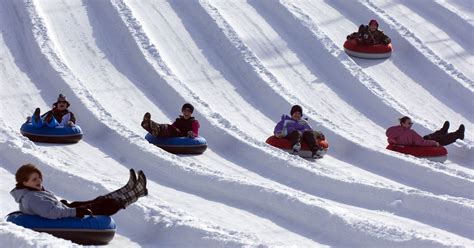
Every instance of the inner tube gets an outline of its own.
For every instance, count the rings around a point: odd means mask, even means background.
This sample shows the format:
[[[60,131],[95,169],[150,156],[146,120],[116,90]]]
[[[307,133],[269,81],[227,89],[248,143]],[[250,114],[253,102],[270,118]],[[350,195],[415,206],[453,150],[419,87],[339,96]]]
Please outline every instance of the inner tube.
[[[439,162],[444,162],[447,160],[447,156],[448,152],[446,148],[442,146],[437,147],[417,146],[412,146],[396,145],[390,144],[385,148],[392,151],[400,152],[400,153],[412,155],[416,157],[430,159],[428,160]]]
[[[179,137],[159,138],[155,137],[149,133],[144,137],[148,142],[157,146],[171,153],[176,154],[202,154],[207,148],[207,142],[204,138],[200,136],[193,138],[183,137]]]
[[[82,139],[83,133],[80,126],[76,125],[72,127],[66,126],[57,126],[52,128],[48,127],[36,127],[31,124],[31,122],[26,122],[21,126],[20,130],[21,134],[29,139],[34,142],[57,143],[76,143]]]
[[[381,59],[390,57],[392,52],[392,47],[391,43],[387,45],[383,44],[371,45],[359,45],[356,39],[350,39],[345,42],[343,46],[346,53],[351,56],[368,59]]]
[[[288,152],[292,152],[292,146],[289,140],[284,138],[279,138],[275,136],[269,136],[271,137],[267,138],[266,143],[273,146],[284,150]],[[309,158],[312,157],[312,153],[309,147],[306,142],[301,142],[301,148],[298,155],[305,158]],[[324,156],[326,154],[329,147],[327,140],[318,140],[318,145],[323,149],[320,153],[321,156]]]
[[[111,217],[98,215],[96,216],[89,216],[82,218],[76,218],[72,217],[57,219],[49,219],[34,215],[30,215],[19,212],[13,212],[6,216],[5,220],[15,224],[35,231],[48,233],[56,237],[68,240],[81,245],[104,245],[109,243],[113,239],[116,229],[116,225],[114,221]]]

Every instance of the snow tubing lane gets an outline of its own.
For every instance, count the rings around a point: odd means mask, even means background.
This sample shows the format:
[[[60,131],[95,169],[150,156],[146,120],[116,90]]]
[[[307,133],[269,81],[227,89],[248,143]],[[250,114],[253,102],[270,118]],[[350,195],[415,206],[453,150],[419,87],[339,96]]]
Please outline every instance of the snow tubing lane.
[[[207,142],[204,138],[199,136],[195,138],[182,137],[160,138],[155,137],[149,133],[144,137],[148,142],[157,146],[171,153],[176,154],[202,154],[207,148]]]
[[[448,153],[446,148],[442,146],[438,147],[415,146],[394,145],[390,144],[385,148],[392,151],[400,152],[400,153],[412,155],[416,157],[425,158],[430,160],[439,162],[443,162],[447,160],[447,155]]]
[[[23,227],[31,229],[35,231],[48,233],[56,237],[72,241],[72,242],[83,245],[104,245],[109,243],[114,237],[116,229],[116,225],[114,221],[111,217],[98,215],[81,218],[76,218],[72,217],[57,219],[49,219],[34,215],[28,215],[21,212],[12,212],[4,219],[7,221]]]
[[[355,39],[349,39],[351,40],[346,40],[346,41],[343,46],[345,51],[348,55],[361,58],[372,59],[381,59],[390,57],[392,52],[392,47],[391,43],[387,45],[382,44],[372,45],[359,45]]]
[[[36,142],[57,143],[76,143],[82,139],[83,133],[80,126],[76,125],[73,127],[65,126],[67,127],[58,126],[53,128],[45,127],[37,127],[33,126],[30,122],[27,122],[22,125],[20,129],[22,135],[26,136],[28,138],[32,141]]]
[[[284,138],[278,138],[275,136],[270,136],[266,141],[266,143],[270,145],[284,150],[289,152],[292,151],[292,146],[289,140]],[[312,157],[312,153],[309,148],[309,147],[305,141],[301,142],[301,150],[300,150],[298,155],[302,157],[307,158]],[[319,146],[323,148],[323,152],[320,154],[324,156],[326,154],[329,147],[327,140],[319,140],[318,142]]]

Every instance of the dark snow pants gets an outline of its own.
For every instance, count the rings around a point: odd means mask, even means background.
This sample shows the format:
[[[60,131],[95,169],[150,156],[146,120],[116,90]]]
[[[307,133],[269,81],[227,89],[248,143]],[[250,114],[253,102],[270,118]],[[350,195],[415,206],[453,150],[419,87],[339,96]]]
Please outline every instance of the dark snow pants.
[[[442,146],[445,146],[455,142],[459,138],[459,134],[456,132],[448,133],[444,133],[440,130],[438,130],[431,134],[429,134],[424,136],[423,139],[428,140],[433,140],[439,143],[441,147]]]
[[[111,198],[107,198],[100,196],[93,200],[80,202],[78,201],[72,202],[68,204],[64,202],[67,206],[72,208],[83,207],[90,209],[94,215],[105,215],[110,216],[118,212],[119,210],[124,208],[122,203],[119,200]]]
[[[287,139],[291,141],[292,146],[303,141],[307,143],[311,151],[317,151],[319,148],[317,144],[315,139],[314,134],[312,131],[306,131],[303,133],[300,132],[295,130],[295,131],[292,132],[285,137]]]
[[[161,124],[157,123],[150,119],[149,123],[142,123],[142,127],[151,134],[156,137],[180,137],[184,136],[178,129],[171,125],[167,124]]]

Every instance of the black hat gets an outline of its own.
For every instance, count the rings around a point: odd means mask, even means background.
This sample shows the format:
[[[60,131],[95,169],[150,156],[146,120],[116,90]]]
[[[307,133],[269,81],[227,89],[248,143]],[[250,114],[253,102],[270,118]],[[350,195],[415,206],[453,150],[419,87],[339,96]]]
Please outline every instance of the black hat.
[[[300,112],[303,117],[303,112],[302,107],[298,105],[293,105],[295,106],[292,106],[290,113],[292,116],[294,112]]]
[[[192,114],[194,110],[193,104],[192,106],[190,103],[185,103],[182,107],[181,111],[182,109],[182,111],[187,108],[188,110],[189,108]]]
[[[58,106],[56,105],[60,102],[66,102],[68,108],[70,105],[70,103],[68,102],[66,97],[61,93],[62,94],[59,94],[57,101],[52,105]]]

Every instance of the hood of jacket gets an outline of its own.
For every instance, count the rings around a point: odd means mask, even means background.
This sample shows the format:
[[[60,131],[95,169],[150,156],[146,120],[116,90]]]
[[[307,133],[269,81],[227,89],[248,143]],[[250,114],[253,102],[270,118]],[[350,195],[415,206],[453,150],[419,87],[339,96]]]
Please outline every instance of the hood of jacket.
[[[14,188],[14,189],[10,191],[10,193],[13,197],[17,203],[20,203],[21,199],[28,193],[32,191],[32,189],[26,188]]]

